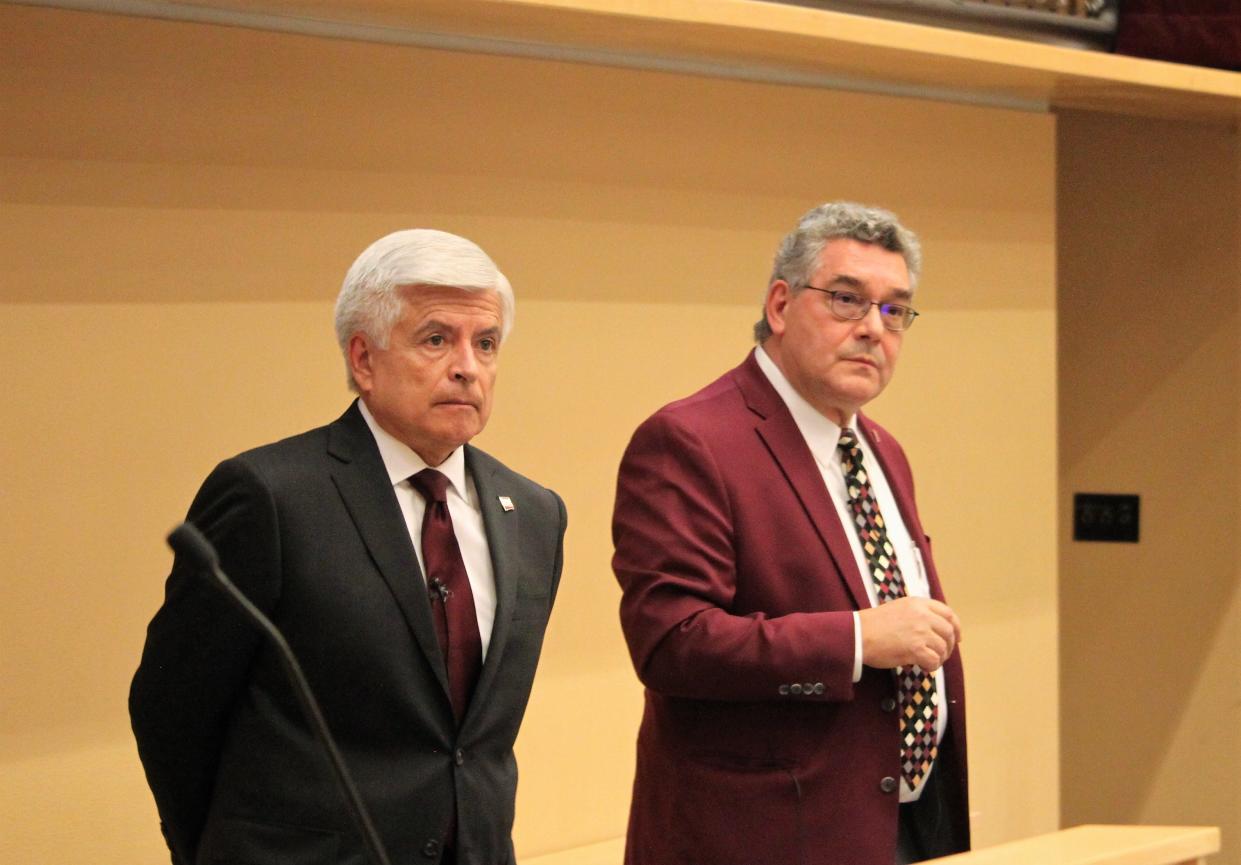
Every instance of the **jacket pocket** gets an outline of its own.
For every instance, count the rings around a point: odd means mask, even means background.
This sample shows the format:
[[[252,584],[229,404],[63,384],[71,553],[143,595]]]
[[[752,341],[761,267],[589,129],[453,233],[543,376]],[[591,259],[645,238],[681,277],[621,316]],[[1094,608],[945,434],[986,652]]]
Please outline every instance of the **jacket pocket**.
[[[680,762],[674,789],[677,822],[684,827],[678,859],[684,863],[711,863],[715,865],[764,865],[771,862],[802,862],[801,788],[794,767],[782,763],[721,754],[700,754]]]
[[[214,823],[205,835],[198,854],[199,865],[305,865],[339,865],[340,836],[334,831],[238,818],[225,818]]]

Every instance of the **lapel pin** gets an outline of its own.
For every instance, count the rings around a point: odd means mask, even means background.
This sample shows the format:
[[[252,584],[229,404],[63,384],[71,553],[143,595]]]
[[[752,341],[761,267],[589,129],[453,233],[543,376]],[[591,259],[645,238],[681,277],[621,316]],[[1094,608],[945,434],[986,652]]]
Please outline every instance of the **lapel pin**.
[[[510,497],[501,495],[498,499],[501,506],[504,511],[509,512],[515,510],[515,505]]]

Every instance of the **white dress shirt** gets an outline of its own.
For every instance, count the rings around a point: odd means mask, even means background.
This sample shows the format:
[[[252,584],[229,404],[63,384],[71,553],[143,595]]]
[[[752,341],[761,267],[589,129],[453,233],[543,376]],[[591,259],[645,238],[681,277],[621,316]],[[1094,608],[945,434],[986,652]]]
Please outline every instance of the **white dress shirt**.
[[[848,496],[838,444],[842,428],[817,410],[799,394],[760,345],[756,350],[756,359],[760,368],[789,409],[797,426],[813,455],[845,531],[872,607],[877,605],[877,595],[868,563],[848,508]],[[930,598],[930,588],[921,554],[911,537],[879,461],[851,417],[848,422],[859,443],[871,488],[879,507],[905,583],[907,596]],[[948,704],[945,678],[942,667],[935,673],[939,710],[936,733],[937,742],[942,741],[947,722]],[[855,655],[853,681],[860,681],[862,674],[862,642],[860,617],[854,612]],[[902,778],[901,784],[901,802],[915,801],[920,795],[929,771],[917,790],[911,790]]]
[[[447,504],[472,591],[484,660],[487,653],[494,622],[497,600],[493,568],[477,491],[473,481],[466,471],[463,446],[455,449],[444,462],[437,466],[429,466],[420,456],[381,427],[370,412],[363,400],[359,399],[359,409],[374,437],[404,518],[425,581],[426,570],[421,545],[422,524],[426,502],[408,479],[428,467],[434,468],[448,477]]]

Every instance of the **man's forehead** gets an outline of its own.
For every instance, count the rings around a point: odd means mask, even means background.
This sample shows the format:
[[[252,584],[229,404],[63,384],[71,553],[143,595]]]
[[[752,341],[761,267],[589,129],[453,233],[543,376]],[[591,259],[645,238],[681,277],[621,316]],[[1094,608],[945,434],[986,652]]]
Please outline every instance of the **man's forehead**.
[[[472,311],[500,313],[501,305],[499,294],[494,289],[471,289],[452,286],[435,285],[433,286],[406,286],[401,288],[401,296],[407,308],[421,312],[429,312],[435,309],[455,309],[463,312]]]
[[[818,265],[815,275],[818,279],[880,291],[904,297],[912,297],[908,267],[903,255],[878,245],[848,238],[834,238],[826,243],[819,256]]]
[[[461,286],[441,284],[410,284],[399,286],[398,290],[405,300],[414,300],[427,297],[485,297],[498,298],[498,293],[494,288]]]

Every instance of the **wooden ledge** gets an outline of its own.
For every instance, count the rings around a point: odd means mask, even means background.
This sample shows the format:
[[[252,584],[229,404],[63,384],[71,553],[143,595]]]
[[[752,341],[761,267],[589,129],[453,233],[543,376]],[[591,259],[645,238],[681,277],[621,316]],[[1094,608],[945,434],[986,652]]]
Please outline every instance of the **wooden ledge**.
[[[403,42],[459,50],[518,54],[796,84],[889,92],[901,95],[1041,110],[1062,108],[1186,120],[1235,127],[1241,116],[1241,73],[1139,59],[758,0],[22,0],[39,5],[208,22],[368,41]]]
[[[1217,827],[1183,827],[1084,825],[1057,832],[1003,844],[965,854],[932,860],[945,865],[1178,865],[1182,863],[1199,862],[1220,850],[1220,833]]]

